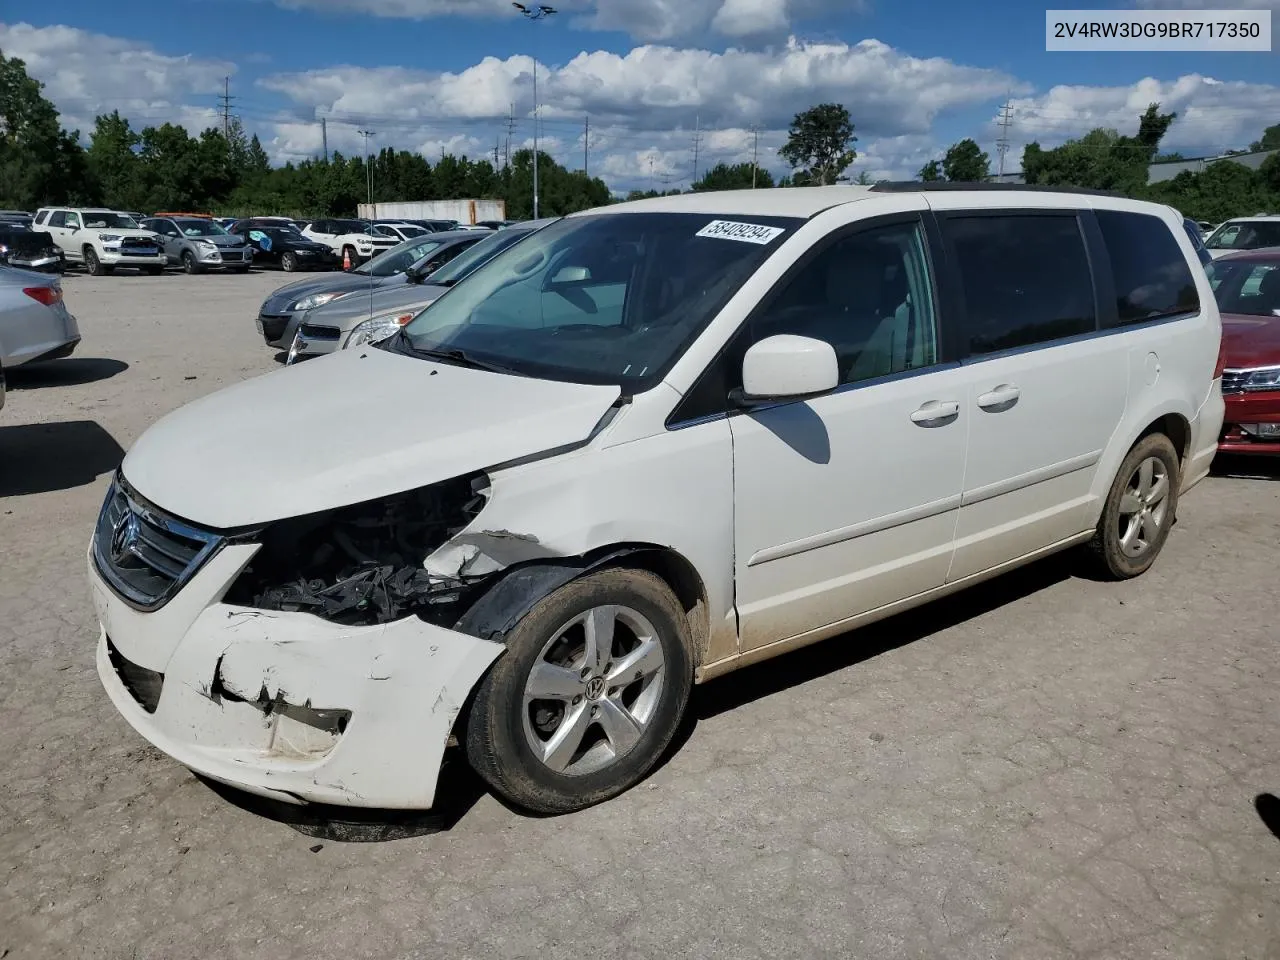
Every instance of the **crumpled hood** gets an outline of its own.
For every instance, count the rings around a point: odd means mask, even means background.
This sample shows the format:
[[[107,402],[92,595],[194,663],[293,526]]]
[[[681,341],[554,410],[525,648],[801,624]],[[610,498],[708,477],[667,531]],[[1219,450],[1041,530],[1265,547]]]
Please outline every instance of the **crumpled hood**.
[[[348,272],[337,272],[314,275],[278,288],[269,295],[263,304],[261,313],[270,314],[281,314],[289,312],[288,308],[294,303],[309,295],[326,292],[344,293],[367,289],[370,284],[370,276]],[[374,287],[378,286],[391,278],[373,278]]]
[[[1237,314],[1223,314],[1223,343],[1225,348],[1227,369],[1236,369],[1280,364],[1280,317],[1271,317]]]
[[[198,525],[215,528],[240,527],[366,501],[585,440],[620,394],[619,388],[558,382],[492,373],[367,348],[343,351],[237,384],[193,402],[161,419],[142,435],[123,461],[123,475],[143,497],[165,510]]]

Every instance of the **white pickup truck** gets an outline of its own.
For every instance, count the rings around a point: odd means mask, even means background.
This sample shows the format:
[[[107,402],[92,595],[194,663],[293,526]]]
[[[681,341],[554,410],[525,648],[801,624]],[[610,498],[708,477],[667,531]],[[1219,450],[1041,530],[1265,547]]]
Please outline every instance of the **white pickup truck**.
[[[141,228],[131,216],[115,211],[93,208],[49,207],[38,210],[35,219],[35,228],[48,232],[56,245],[62,249],[68,263],[81,263],[91,275],[99,276],[109,274],[117,267],[133,267],[152,274],[161,274],[166,267],[167,259],[153,232]]]

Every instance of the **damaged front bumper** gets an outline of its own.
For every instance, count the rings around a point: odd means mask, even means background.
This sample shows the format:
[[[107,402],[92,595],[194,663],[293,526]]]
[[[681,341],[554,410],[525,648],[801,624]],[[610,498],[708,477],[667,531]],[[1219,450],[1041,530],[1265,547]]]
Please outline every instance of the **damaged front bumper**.
[[[214,780],[276,800],[396,809],[426,809],[433,805],[441,761],[457,717],[472,688],[503,649],[502,645],[431,625],[413,616],[376,626],[343,626],[308,614],[261,610],[222,603],[221,597],[258,548],[254,544],[230,544],[219,552],[161,609],[148,613],[130,607],[106,585],[90,555],[89,572],[93,598],[102,628],[97,650],[98,675],[117,709],[144,738],[185,766]]]

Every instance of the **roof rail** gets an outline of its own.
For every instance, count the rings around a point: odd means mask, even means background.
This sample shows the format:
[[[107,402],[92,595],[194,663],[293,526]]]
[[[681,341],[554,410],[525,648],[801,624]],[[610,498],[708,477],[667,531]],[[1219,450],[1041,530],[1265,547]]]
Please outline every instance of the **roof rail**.
[[[1035,185],[1007,183],[933,181],[884,181],[873,185],[870,189],[874,192],[896,193],[909,192],[1035,192],[1077,194],[1125,198],[1124,194],[1117,191],[1109,191],[1070,186]]]

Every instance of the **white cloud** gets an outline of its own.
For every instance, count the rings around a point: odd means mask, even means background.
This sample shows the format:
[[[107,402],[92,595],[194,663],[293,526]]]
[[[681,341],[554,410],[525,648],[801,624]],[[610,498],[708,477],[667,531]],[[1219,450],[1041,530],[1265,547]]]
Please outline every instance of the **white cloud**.
[[[235,64],[213,59],[162,54],[144,42],[97,34],[67,26],[35,27],[26,23],[0,24],[0,47],[6,55],[26,61],[28,73],[45,84],[45,95],[58,106],[64,127],[80,130],[85,138],[92,131],[96,115],[118,110],[133,121],[135,129],[168,121],[181,124],[195,134],[216,121],[216,95],[222,91],[224,77],[235,74]]]
[[[1178,113],[1160,146],[1163,151],[1178,151],[1188,155],[1214,155],[1227,149],[1244,147],[1260,136],[1263,129],[1280,117],[1280,86],[1220,80],[1190,73],[1169,82],[1146,78],[1128,86],[1107,87],[1057,86],[1040,96],[1014,99],[1010,135],[1019,146],[1010,153],[1019,157],[1021,145],[1036,139],[1043,146],[1053,146],[1098,127],[1111,128],[1130,135],[1136,132],[1138,119],[1150,103],[1159,103],[1161,111]],[[987,133],[994,134],[994,121]]]

